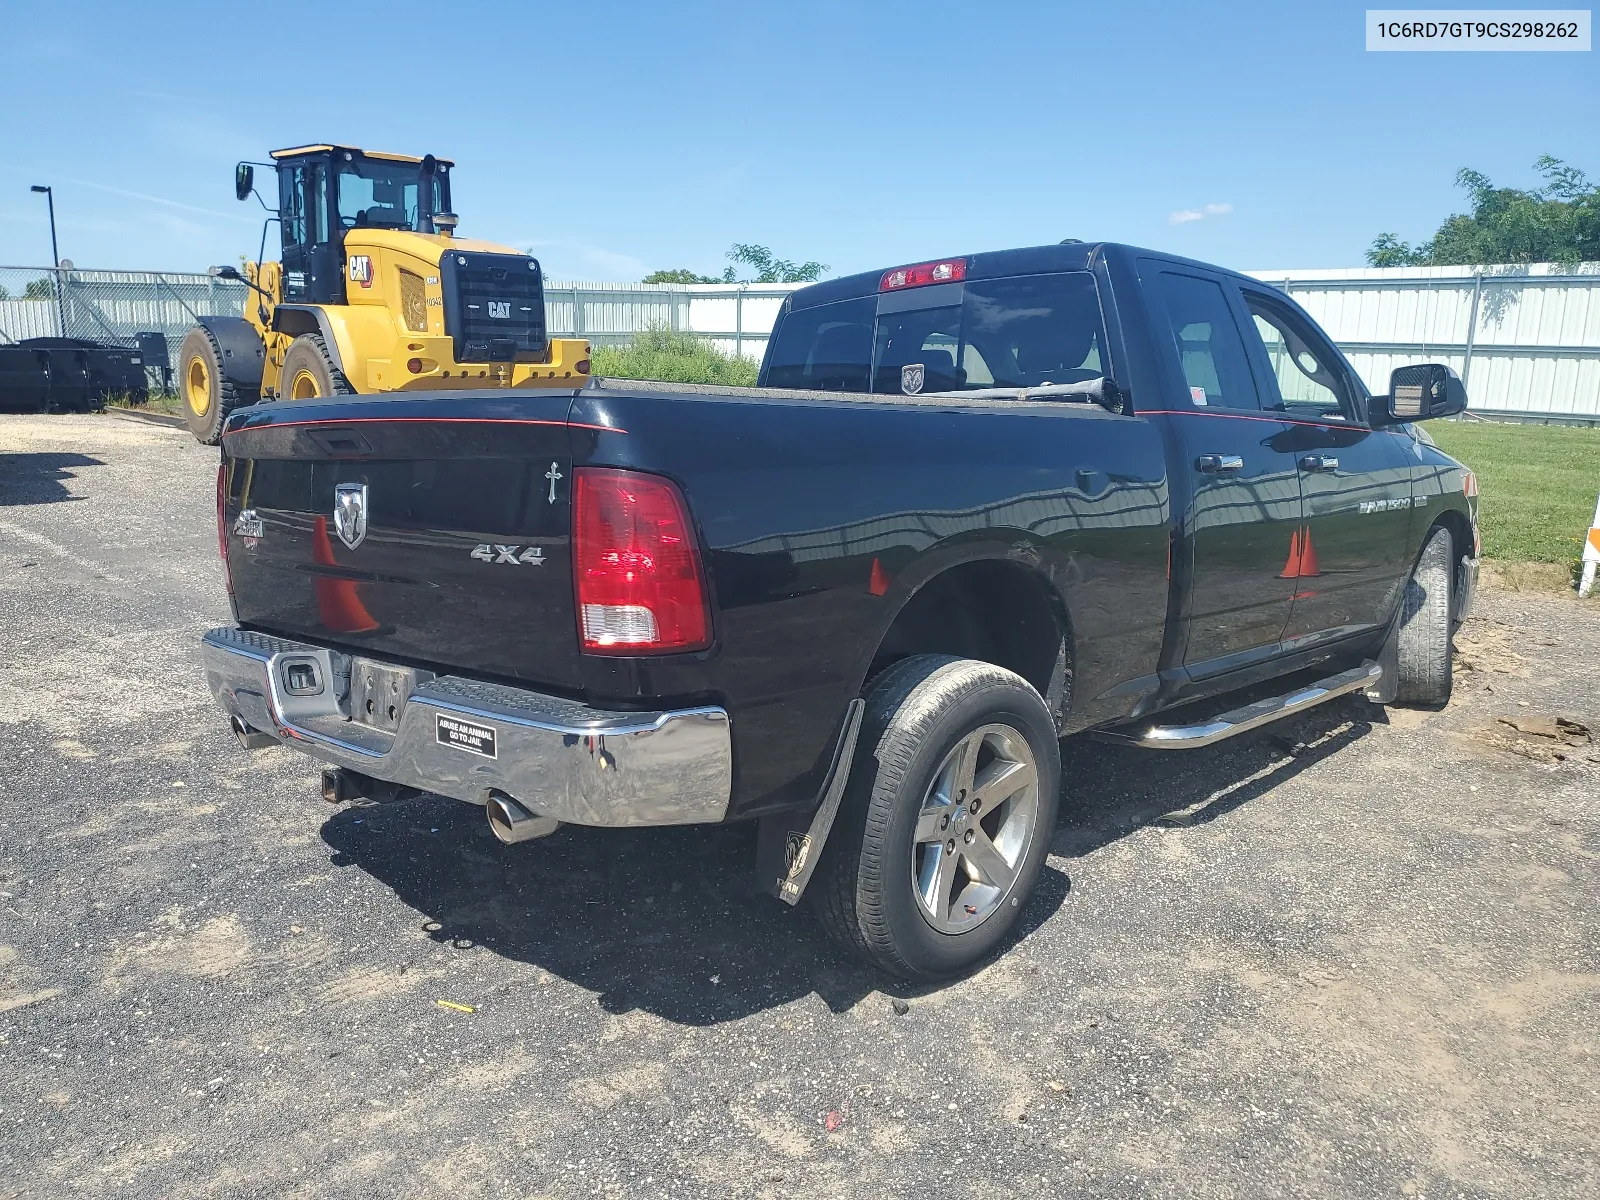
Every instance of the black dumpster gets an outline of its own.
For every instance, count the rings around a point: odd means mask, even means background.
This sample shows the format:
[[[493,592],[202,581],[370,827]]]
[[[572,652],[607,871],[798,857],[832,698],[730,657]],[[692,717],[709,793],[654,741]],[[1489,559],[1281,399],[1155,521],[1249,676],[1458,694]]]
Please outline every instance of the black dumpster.
[[[40,412],[49,406],[51,380],[48,356],[45,352],[21,345],[0,345],[0,411]]]
[[[47,406],[59,411],[86,411],[103,407],[108,399],[120,395],[140,404],[148,398],[148,382],[140,349],[75,338],[41,337],[22,340],[17,347],[32,352],[45,363],[48,376]]]

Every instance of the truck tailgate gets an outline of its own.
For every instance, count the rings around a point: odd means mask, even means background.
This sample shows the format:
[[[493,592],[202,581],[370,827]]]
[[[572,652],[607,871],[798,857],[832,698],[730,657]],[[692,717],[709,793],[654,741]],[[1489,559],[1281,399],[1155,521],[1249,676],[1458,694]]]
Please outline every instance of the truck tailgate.
[[[569,556],[571,454],[567,421],[571,393],[523,393],[481,401],[371,398],[262,406],[224,436],[224,538],[237,617],[247,627],[339,645],[376,657],[407,659],[432,667],[464,669],[561,687],[579,686],[579,663]]]

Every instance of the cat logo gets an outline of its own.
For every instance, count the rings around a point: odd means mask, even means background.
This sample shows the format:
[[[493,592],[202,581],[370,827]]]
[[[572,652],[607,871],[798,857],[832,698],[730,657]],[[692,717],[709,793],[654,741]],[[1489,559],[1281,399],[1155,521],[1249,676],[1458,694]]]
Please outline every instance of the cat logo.
[[[493,319],[509,319],[511,315],[511,305],[509,301],[504,302],[488,301],[488,315]]]
[[[372,284],[372,266],[370,256],[364,255],[352,255],[349,259],[349,277],[352,282],[359,282],[363,288],[370,288]]]

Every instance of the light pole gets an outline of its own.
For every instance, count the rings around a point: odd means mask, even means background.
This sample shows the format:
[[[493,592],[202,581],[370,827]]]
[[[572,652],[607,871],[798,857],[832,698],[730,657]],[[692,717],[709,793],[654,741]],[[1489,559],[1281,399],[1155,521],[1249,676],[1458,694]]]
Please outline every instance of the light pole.
[[[59,325],[61,336],[65,337],[67,333],[63,294],[60,275],[60,262],[53,205],[53,192],[50,186],[32,185],[30,191],[46,195],[48,208],[52,247],[52,276],[57,304]]]

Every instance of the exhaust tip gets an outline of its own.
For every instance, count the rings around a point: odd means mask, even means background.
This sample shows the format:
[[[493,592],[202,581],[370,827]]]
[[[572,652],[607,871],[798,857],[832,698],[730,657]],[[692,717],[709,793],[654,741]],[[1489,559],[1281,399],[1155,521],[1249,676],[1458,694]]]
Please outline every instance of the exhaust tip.
[[[229,721],[234,734],[242,747],[248,750],[253,750],[269,747],[278,743],[278,739],[269,734],[257,730],[237,716],[232,716]]]
[[[504,793],[491,790],[485,805],[487,819],[492,833],[501,843],[510,845],[550,835],[560,827],[560,822],[554,818],[538,816]]]

